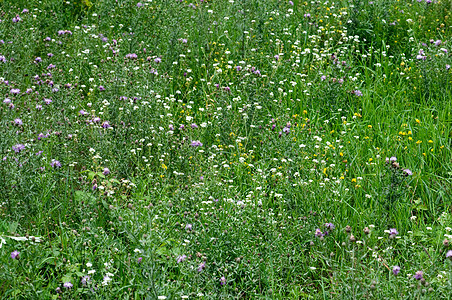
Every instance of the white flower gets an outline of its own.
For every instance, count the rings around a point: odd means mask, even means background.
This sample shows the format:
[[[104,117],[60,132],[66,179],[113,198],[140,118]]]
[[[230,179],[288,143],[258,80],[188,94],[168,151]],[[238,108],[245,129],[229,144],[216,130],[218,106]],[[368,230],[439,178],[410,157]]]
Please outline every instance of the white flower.
[[[89,268],[92,267],[92,263],[88,262],[87,264],[86,262],[86,266]]]
[[[158,296],[158,299],[165,300],[163,299],[167,299],[167,297],[165,296]]]

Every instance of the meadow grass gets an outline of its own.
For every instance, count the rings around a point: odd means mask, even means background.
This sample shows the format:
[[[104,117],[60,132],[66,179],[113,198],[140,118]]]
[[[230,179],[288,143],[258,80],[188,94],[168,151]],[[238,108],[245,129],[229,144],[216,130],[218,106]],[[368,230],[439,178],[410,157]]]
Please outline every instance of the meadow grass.
[[[452,141],[451,0],[369,1],[182,0],[70,0],[0,0],[0,10],[0,184],[0,296],[6,299],[359,299],[449,299],[452,294]]]

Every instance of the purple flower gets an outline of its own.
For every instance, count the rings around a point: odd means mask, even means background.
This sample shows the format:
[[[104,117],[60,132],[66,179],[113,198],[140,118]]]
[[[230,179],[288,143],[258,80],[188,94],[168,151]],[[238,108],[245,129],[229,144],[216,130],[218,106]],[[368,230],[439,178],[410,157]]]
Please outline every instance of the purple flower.
[[[315,231],[315,236],[318,237],[323,237],[323,233],[322,232],[318,227]]]
[[[160,57],[158,57],[154,59],[154,62],[158,64],[159,63],[162,61]]]
[[[203,270],[206,266],[205,262],[201,262],[203,263],[200,263],[197,270],[198,272],[202,272]]]
[[[388,160],[392,163],[397,161],[397,158],[394,156],[393,156]]]
[[[54,56],[54,54],[50,53],[47,54],[47,55],[49,58]]]
[[[401,268],[398,266],[394,266],[392,270],[392,271],[394,275],[398,275],[399,273]]]
[[[187,224],[185,228],[186,230],[191,231],[192,229],[192,224]]]
[[[306,18],[310,18],[312,16],[308,13],[306,14],[304,14],[305,19]]]
[[[408,169],[404,169],[403,171],[405,175],[409,176],[413,175],[413,172],[412,171]]]
[[[52,160],[51,165],[53,168],[61,168],[62,165],[61,164],[58,160]]]
[[[42,110],[42,105],[38,104],[37,103],[36,108],[39,112],[40,111]]]
[[[67,289],[71,289],[73,286],[74,285],[70,282],[65,282],[63,285],[63,287]]]
[[[11,253],[11,258],[14,259],[19,259],[19,256],[20,252],[16,250]]]
[[[23,9],[22,13],[28,13],[29,11],[29,10],[25,8],[26,9]]]
[[[417,271],[413,277],[414,278],[418,280],[421,280],[423,277],[423,271]]]
[[[449,70],[451,67],[448,63],[446,66],[446,70]]]
[[[389,233],[390,237],[394,237],[400,233],[394,228],[391,228],[388,233]]]
[[[220,285],[225,285],[226,283],[226,279],[224,276],[220,278]]]
[[[199,147],[204,145],[199,141],[192,141],[191,146],[194,147]]]
[[[93,119],[94,124],[95,123],[99,123],[101,121],[100,117],[96,117],[94,118]]]
[[[13,23],[16,23],[21,21],[21,19],[17,14],[12,20]]]
[[[143,5],[140,1],[138,4],[137,2],[137,7],[142,7]]]
[[[140,264],[141,263],[143,258],[141,257],[140,256],[137,260],[137,263]]]
[[[357,96],[363,96],[362,92],[359,90],[354,90],[353,93]]]
[[[292,6],[294,5],[293,1],[289,1],[288,4]]]
[[[12,148],[16,153],[20,153],[21,151],[25,149],[25,145],[21,144],[16,144],[18,145],[12,146]]]
[[[8,98],[6,98],[3,102],[3,103],[8,104],[12,103],[10,102],[12,101]]]
[[[182,256],[178,256],[177,259],[177,263],[179,263],[185,261],[187,257],[186,255],[180,255]]]
[[[191,128],[194,129],[198,128],[197,124],[193,123],[192,125],[191,123]]]
[[[105,121],[102,123],[102,127],[107,129],[111,127],[108,121]]]
[[[332,223],[325,223],[324,227],[325,226],[328,230],[332,230],[335,229],[335,225]]]
[[[44,101],[46,105],[48,105],[53,102],[52,101],[50,98],[44,98]]]
[[[84,276],[81,278],[81,282],[83,286],[86,286],[87,284],[90,280],[91,279],[90,276]]]
[[[23,124],[22,120],[18,118],[17,118],[14,120],[14,124],[20,126],[24,125]]]
[[[103,175],[107,175],[110,174],[110,170],[108,168],[104,168],[102,173]]]
[[[322,82],[323,81],[326,80],[326,76],[324,75],[322,76],[321,77]]]
[[[105,88],[101,85],[100,87],[99,85],[99,90],[101,91],[105,91]]]
[[[85,112],[83,109],[79,111],[79,114],[83,116],[86,114],[86,110]]]
[[[452,259],[452,250],[449,250],[446,254],[446,258],[450,259],[451,261]]]
[[[130,53],[125,56],[127,59],[137,59],[138,58],[137,54],[133,53]]]
[[[16,95],[20,93],[20,89],[11,89],[10,92],[11,94]]]

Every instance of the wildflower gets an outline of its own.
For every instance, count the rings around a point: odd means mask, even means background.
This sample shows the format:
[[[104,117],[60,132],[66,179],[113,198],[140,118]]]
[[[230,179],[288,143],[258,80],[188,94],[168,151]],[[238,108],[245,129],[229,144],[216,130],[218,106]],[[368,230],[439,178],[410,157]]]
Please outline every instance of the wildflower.
[[[81,282],[83,286],[86,286],[87,284],[90,280],[91,279],[90,276],[86,275],[87,276],[83,276],[81,279]]]
[[[178,256],[177,259],[177,263],[179,263],[185,261],[187,257],[186,255],[180,255],[182,256]]]
[[[359,90],[354,90],[353,93],[357,96],[363,96],[362,92]]]
[[[202,271],[206,266],[205,262],[201,262],[203,263],[200,263],[197,270],[198,272],[202,272]]]
[[[57,168],[61,168],[62,165],[61,164],[58,160],[52,160],[51,165],[52,167]]]
[[[191,128],[194,129],[198,128],[198,125],[194,123],[192,125],[191,123]]]
[[[20,93],[20,89],[11,89],[10,92],[11,94],[16,95]]]
[[[322,82],[323,81],[326,80],[326,76],[324,75],[322,76],[321,77]]]
[[[194,147],[199,147],[204,145],[199,141],[192,141],[191,146]]]
[[[162,61],[160,57],[158,57],[154,59],[154,62],[158,64],[159,63]]]
[[[452,259],[452,250],[449,250],[446,254],[446,258],[450,259],[451,261]]]
[[[292,6],[294,5],[294,2],[293,1],[289,1],[288,4]]]
[[[23,121],[21,119],[17,118],[14,120],[14,124],[20,126],[24,125],[23,124]]]
[[[413,277],[414,278],[418,280],[424,279],[423,278],[423,271],[417,271]]]
[[[220,278],[220,285],[225,285],[226,283],[226,279],[224,276]]]
[[[392,270],[392,271],[394,275],[398,275],[399,273],[401,268],[398,266],[394,266]]]
[[[47,98],[44,98],[44,101],[46,105],[50,105],[48,104],[52,103],[52,100]]]
[[[104,121],[102,124],[102,127],[106,129],[110,128],[111,126],[108,121]]]
[[[393,156],[388,160],[392,163],[393,163],[397,161],[397,158],[394,156]]]
[[[141,263],[143,258],[141,257],[140,256],[137,260],[137,263],[140,264]]]
[[[186,230],[191,231],[192,229],[192,224],[187,224],[185,228]]]
[[[394,228],[392,228],[388,231],[389,235],[390,238],[394,238],[395,236],[399,234],[397,230]]]
[[[108,275],[105,275],[103,278],[102,286],[103,284],[103,286],[107,286],[112,280]]]
[[[315,231],[315,236],[318,237],[323,237],[323,233],[322,232],[318,227]]]
[[[405,175],[409,176],[413,175],[413,172],[412,171],[408,169],[404,169],[403,171]]]
[[[130,53],[125,56],[127,59],[137,59],[138,55],[137,57],[137,54],[134,53]]]
[[[73,286],[74,285],[70,282],[66,282],[63,284],[63,288],[64,287],[67,289],[71,289]]]
[[[104,168],[102,173],[103,175],[107,175],[110,174],[110,170],[108,168]]]
[[[16,250],[11,253],[11,258],[14,259],[19,259],[19,256],[20,252]]]
[[[99,87],[100,92],[101,91],[105,91],[105,89],[101,84]]]
[[[12,146],[12,148],[16,153],[20,153],[21,151],[25,149],[25,145],[21,144],[16,144],[18,145]]]
[[[325,227],[329,230],[331,230],[335,229],[335,225],[331,223],[325,223]]]

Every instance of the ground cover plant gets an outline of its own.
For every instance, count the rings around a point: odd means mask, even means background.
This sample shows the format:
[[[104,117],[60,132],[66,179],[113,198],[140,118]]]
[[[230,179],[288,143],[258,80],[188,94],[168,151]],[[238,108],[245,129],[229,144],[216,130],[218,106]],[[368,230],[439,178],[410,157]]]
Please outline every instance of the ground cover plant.
[[[452,289],[452,142],[451,0],[376,1],[176,0],[40,0],[1,0],[0,9],[0,296],[6,299],[318,299],[434,299],[451,298]]]

